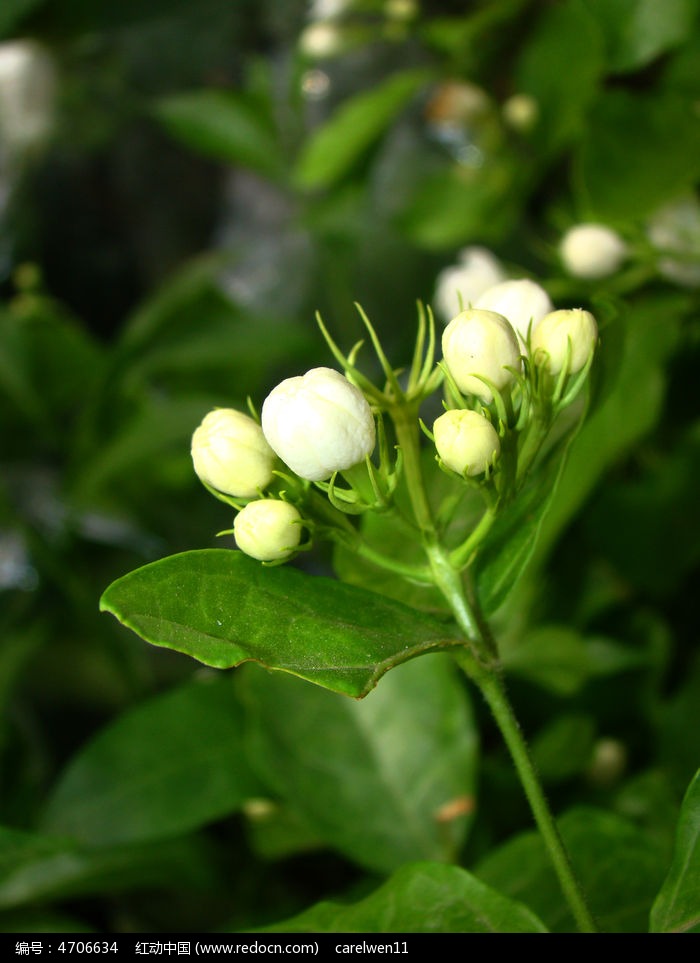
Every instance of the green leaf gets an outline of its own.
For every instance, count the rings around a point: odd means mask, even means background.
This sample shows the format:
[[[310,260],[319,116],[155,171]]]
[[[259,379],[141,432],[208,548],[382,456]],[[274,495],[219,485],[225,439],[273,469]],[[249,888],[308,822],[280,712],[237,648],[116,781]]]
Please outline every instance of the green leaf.
[[[381,135],[397,114],[429,79],[429,75],[423,69],[393,73],[387,80],[370,90],[354,96],[343,103],[326,123],[311,135],[297,161],[293,179],[299,188],[309,190],[329,188],[342,178],[362,155]]]
[[[595,96],[604,71],[603,44],[601,33],[586,3],[575,0],[562,4],[548,5],[536,24],[535,31],[524,48],[517,67],[515,88],[534,97],[538,105],[537,145],[542,152],[556,150],[581,133],[584,128],[587,109]]]
[[[541,777],[545,782],[552,783],[560,782],[578,774],[586,767],[592,755],[595,733],[595,723],[590,716],[579,714],[566,714],[555,718],[536,734],[532,742],[531,748],[533,760]]]
[[[591,808],[579,808],[568,813],[559,820],[559,828],[577,876],[588,898],[591,911],[603,932],[646,932],[649,908],[657,891],[665,869],[665,850],[646,833],[614,814]],[[558,932],[575,932],[575,923],[565,902],[545,848],[537,832],[528,832],[515,837],[490,854],[475,868],[476,876],[512,898],[525,900],[551,930]]]
[[[597,0],[589,0],[588,7],[604,34],[608,66],[611,70],[622,72],[641,68],[666,51],[684,42],[695,27],[698,5],[696,0]]]
[[[700,770],[690,784],[683,802],[678,825],[674,858],[670,869],[651,911],[651,932],[689,932],[700,933]]]
[[[476,752],[476,734],[465,689],[446,655],[415,660],[398,667],[362,702],[340,699],[320,688],[307,686],[287,676],[250,672],[244,677],[252,721],[250,752],[265,780],[322,840],[373,871],[390,872],[403,863],[420,859],[443,860],[453,858],[461,845],[474,804]]]
[[[0,910],[58,899],[138,888],[200,886],[212,883],[201,846],[193,839],[160,842],[148,845],[115,847],[109,849],[87,850],[68,840],[0,827]]]
[[[530,680],[562,697],[569,697],[580,691],[589,679],[595,676],[627,671],[644,666],[648,662],[645,653],[616,644],[605,639],[585,639],[573,629],[558,625],[545,625],[530,631],[525,639],[518,645],[504,650],[503,662],[508,672]]]
[[[248,168],[273,179],[279,179],[283,170],[282,153],[272,124],[258,105],[235,91],[208,89],[177,95],[160,101],[154,108],[155,115],[172,135],[203,155],[231,164]]]
[[[426,862],[400,868],[385,884],[357,903],[347,905],[331,902],[322,902],[293,918],[266,928],[264,932],[371,933],[488,933],[546,932],[544,925],[527,907],[506,897],[485,885],[464,869]]]
[[[700,119],[687,98],[673,94],[644,96],[613,88],[600,97],[591,113],[589,130],[576,160],[577,180],[581,193],[581,208],[588,211],[589,216],[610,222],[636,220],[649,214],[666,201],[672,200],[693,184],[700,174]]]
[[[330,579],[305,575],[290,567],[266,567],[239,552],[228,550],[203,550],[172,556],[139,569],[114,582],[102,595],[101,606],[149,642],[178,650],[216,668],[229,668],[251,659],[269,668],[283,670],[333,690],[357,697],[366,696],[385,672],[402,661],[431,650],[459,643],[452,629],[399,603]]]
[[[0,38],[10,34],[33,9],[41,4],[46,2],[46,0],[4,0],[0,7]]]
[[[93,847],[148,841],[182,834],[236,811],[246,799],[261,792],[248,764],[243,749],[243,715],[235,699],[229,678],[201,678],[137,707],[97,734],[66,768],[49,798],[41,828],[44,833],[66,836]]]

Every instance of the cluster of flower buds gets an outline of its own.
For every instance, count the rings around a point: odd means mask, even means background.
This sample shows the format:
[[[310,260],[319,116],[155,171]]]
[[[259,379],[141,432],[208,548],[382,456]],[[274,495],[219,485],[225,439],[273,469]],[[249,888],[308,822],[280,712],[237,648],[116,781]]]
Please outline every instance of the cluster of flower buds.
[[[192,437],[192,458],[197,475],[212,494],[238,510],[232,531],[240,550],[269,564],[284,561],[310,544],[302,540],[303,531],[356,532],[344,515],[389,508],[404,466],[400,425],[412,424],[417,431],[420,404],[445,381],[445,410],[425,432],[434,440],[439,467],[482,489],[488,499],[512,498],[527,466],[522,451],[536,450],[557,413],[573,399],[585,380],[598,336],[594,316],[582,309],[554,310],[545,291],[530,280],[500,282],[483,296],[489,306],[464,309],[449,322],[442,335],[443,362],[435,364],[435,327],[430,312],[419,311],[419,329],[412,363],[403,377],[390,366],[369,319],[360,311],[387,380],[381,389],[367,379],[354,364],[361,342],[345,357],[318,320],[334,356],[346,373],[322,366],[281,382],[264,400],[260,419],[228,408],[209,412]],[[396,430],[397,453],[388,444],[383,416],[387,416]]]

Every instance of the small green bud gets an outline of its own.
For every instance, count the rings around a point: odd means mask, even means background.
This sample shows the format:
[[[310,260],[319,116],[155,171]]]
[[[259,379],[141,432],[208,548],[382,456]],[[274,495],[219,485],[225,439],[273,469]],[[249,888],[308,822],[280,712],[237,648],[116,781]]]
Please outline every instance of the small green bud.
[[[276,456],[267,442],[260,426],[252,418],[233,409],[215,409],[207,414],[193,435],[191,451],[195,472],[203,482],[218,491],[235,497],[246,498],[254,496],[270,483]]]
[[[536,364],[546,366],[553,375],[558,375],[567,363],[568,355],[568,374],[575,374],[586,365],[593,353],[597,341],[598,333],[596,321],[591,313],[582,309],[565,309],[552,312],[545,316],[532,333],[531,346],[532,356]]]
[[[469,309],[458,314],[443,331],[442,342],[444,361],[460,391],[475,395],[488,404],[493,400],[493,393],[482,379],[486,379],[498,389],[502,389],[514,379],[515,373],[520,367],[520,351],[516,335],[506,318],[492,311],[476,309]]]
[[[280,561],[288,557],[299,544],[302,532],[301,517],[297,509],[287,502],[271,499],[261,499],[249,503],[238,513],[234,521],[233,531],[238,548],[246,554],[260,561]]]
[[[487,418],[474,410],[448,410],[436,420],[433,426],[433,431],[436,447],[441,460],[449,468],[461,475],[475,476],[482,473],[489,467],[500,452],[500,442],[497,432]]]

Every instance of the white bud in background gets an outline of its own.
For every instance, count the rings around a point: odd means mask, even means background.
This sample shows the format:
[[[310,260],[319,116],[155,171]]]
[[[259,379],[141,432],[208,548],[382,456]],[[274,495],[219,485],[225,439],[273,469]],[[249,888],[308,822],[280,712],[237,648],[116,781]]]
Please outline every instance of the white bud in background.
[[[568,374],[575,374],[584,367],[594,352],[598,336],[598,331],[595,319],[591,313],[582,309],[565,309],[552,312],[544,318],[533,332],[531,344],[532,357],[535,363],[546,366],[553,375],[558,375],[566,365],[568,356]]]
[[[301,33],[299,37],[299,48],[302,54],[312,60],[322,60],[336,56],[344,50],[345,43],[341,29],[331,21],[320,20],[309,24]]]
[[[489,467],[500,452],[500,442],[497,432],[487,418],[477,412],[470,410],[449,410],[439,417],[432,426],[437,451],[443,463],[454,471],[462,475],[474,476],[482,473]]]
[[[299,545],[302,531],[301,517],[297,509],[287,502],[270,499],[261,499],[249,503],[238,513],[234,521],[233,531],[238,548],[246,554],[260,561],[279,561],[288,557]]]
[[[442,348],[445,363],[460,391],[478,396],[486,403],[493,401],[493,393],[481,378],[485,379],[500,390],[512,381],[520,367],[520,351],[516,335],[509,323],[502,315],[489,311],[477,309],[468,309],[457,315],[446,328],[442,337]]]
[[[0,43],[0,140],[11,153],[20,153],[45,139],[51,128],[53,120],[56,83],[56,73],[53,60],[46,50],[33,41],[18,40]]]
[[[286,379],[267,396],[262,409],[262,427],[268,442],[284,462],[300,477],[313,481],[327,480],[334,472],[347,469],[363,461],[373,451],[375,444],[375,424],[371,409],[362,392],[337,371],[323,367],[310,370],[303,376]]]
[[[572,227],[565,233],[560,242],[559,251],[565,270],[574,277],[593,280],[607,277],[618,271],[627,254],[627,246],[617,232],[602,224],[584,223]]]
[[[270,483],[276,456],[267,442],[260,426],[252,418],[233,409],[216,409],[207,414],[193,435],[191,451],[195,472],[202,481],[218,491],[236,497],[246,498],[254,496]]]
[[[308,18],[310,21],[329,20],[342,16],[352,4],[352,0],[312,0],[309,7]]]
[[[538,102],[530,95],[522,93],[512,95],[502,104],[502,113],[504,121],[511,128],[521,133],[527,133],[533,129],[538,119],[539,113]]]
[[[504,316],[525,342],[527,338],[528,330],[531,322],[533,329],[545,315],[553,310],[553,305],[546,291],[539,285],[528,279],[505,281],[487,290],[477,299],[475,307],[495,312]]]
[[[684,287],[700,287],[700,204],[694,195],[688,195],[661,207],[653,216],[647,226],[647,235],[652,245],[662,253],[658,262],[659,273],[668,280]],[[673,258],[674,252],[683,257]]]
[[[442,270],[437,278],[434,299],[436,313],[446,323],[460,312],[464,308],[472,306],[485,291],[505,280],[506,274],[499,260],[486,248],[475,246],[465,248],[458,254],[458,263]]]

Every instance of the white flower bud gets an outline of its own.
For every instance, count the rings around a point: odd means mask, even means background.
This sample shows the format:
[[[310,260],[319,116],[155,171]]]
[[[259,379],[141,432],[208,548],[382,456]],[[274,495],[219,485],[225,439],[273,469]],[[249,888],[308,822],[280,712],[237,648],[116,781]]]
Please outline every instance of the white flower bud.
[[[690,288],[700,286],[700,204],[694,195],[686,195],[658,209],[648,223],[647,234],[652,245],[664,253],[658,262],[659,273],[673,283]],[[678,258],[671,257],[674,252],[682,256]]]
[[[500,442],[497,432],[489,421],[483,415],[471,410],[449,410],[439,417],[432,426],[436,447],[442,462],[457,473],[472,476],[482,474],[500,452]]]
[[[195,472],[202,481],[218,491],[236,497],[247,498],[255,495],[270,483],[275,460],[275,455],[266,440],[261,428],[252,418],[233,409],[217,409],[208,413],[193,434],[191,451]]]
[[[628,249],[621,237],[612,229],[600,224],[585,223],[574,226],[565,233],[561,241],[559,250],[563,265],[568,273],[575,277],[593,280],[610,276],[618,270],[626,255]]]
[[[299,38],[299,48],[303,55],[313,60],[321,60],[334,57],[341,53],[345,45],[343,34],[340,28],[331,21],[320,20],[311,23],[303,30]]]
[[[507,318],[514,330],[526,341],[531,321],[533,329],[545,315],[553,310],[553,305],[546,291],[539,285],[529,279],[507,280],[484,292],[475,303],[475,307],[496,312]]]
[[[514,379],[514,372],[520,368],[520,351],[516,335],[506,318],[495,312],[477,309],[469,309],[458,314],[445,329],[442,338],[442,349],[445,362],[460,391],[478,396],[486,403],[493,401],[493,393],[481,379],[486,379],[499,390],[503,388]]]
[[[301,517],[297,509],[287,502],[271,499],[262,499],[248,503],[236,516],[233,527],[235,540],[240,550],[252,557],[261,561],[279,561],[290,555],[299,544],[302,532]]]
[[[533,332],[531,346],[533,358],[537,364],[545,364],[554,376],[559,374],[565,366],[569,350],[568,374],[575,374],[585,366],[594,351],[598,335],[596,320],[591,313],[583,309],[555,310],[546,316]]]
[[[465,308],[474,304],[485,291],[504,280],[506,275],[498,259],[488,250],[482,247],[474,246],[463,249],[458,256],[459,263],[450,266],[441,271],[437,278],[434,299],[436,312],[446,323],[462,310],[462,304]]]
[[[4,142],[10,150],[20,152],[32,146],[43,139],[49,131],[53,120],[56,79],[54,63],[49,53],[33,41],[17,40],[0,44],[0,142]]]
[[[504,122],[513,129],[522,133],[527,133],[532,130],[536,123],[539,115],[539,109],[537,101],[528,94],[521,93],[512,95],[502,104],[502,111]]]
[[[373,451],[375,444],[375,424],[371,409],[362,392],[337,371],[323,367],[310,370],[303,376],[286,379],[267,396],[262,409],[262,427],[269,444],[284,462],[300,477],[313,481],[327,480],[334,472],[347,469],[363,461]]]

